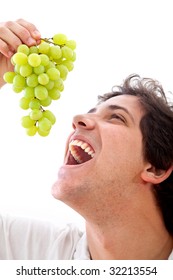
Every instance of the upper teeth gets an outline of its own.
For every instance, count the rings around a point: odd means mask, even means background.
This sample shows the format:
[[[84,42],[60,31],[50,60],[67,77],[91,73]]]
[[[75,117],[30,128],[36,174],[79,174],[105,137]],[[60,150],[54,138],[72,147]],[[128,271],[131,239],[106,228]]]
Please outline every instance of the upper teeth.
[[[94,153],[95,153],[93,149],[92,149],[90,145],[85,142],[81,140],[79,140],[75,139],[77,140],[72,140],[69,145],[69,149],[73,156],[76,160],[76,162],[77,160],[80,164],[82,161],[76,151],[73,147],[75,146],[79,146],[80,147],[88,154],[92,157],[94,157]]]

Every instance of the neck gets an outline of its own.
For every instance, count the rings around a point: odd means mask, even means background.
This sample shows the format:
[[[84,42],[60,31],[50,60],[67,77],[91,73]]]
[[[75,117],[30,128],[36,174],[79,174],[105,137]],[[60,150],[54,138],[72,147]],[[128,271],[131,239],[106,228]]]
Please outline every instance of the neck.
[[[121,206],[121,214],[114,212],[114,215],[111,215],[110,220],[107,215],[106,221],[86,221],[86,229],[89,249],[92,259],[101,260],[112,259],[116,260],[123,259],[127,260],[134,259],[139,260],[143,259],[150,260],[168,259],[169,256],[172,250],[173,244],[171,235],[166,230],[160,213],[157,208],[151,209],[147,204],[147,210],[145,207],[141,209],[134,207],[129,208],[124,212]]]

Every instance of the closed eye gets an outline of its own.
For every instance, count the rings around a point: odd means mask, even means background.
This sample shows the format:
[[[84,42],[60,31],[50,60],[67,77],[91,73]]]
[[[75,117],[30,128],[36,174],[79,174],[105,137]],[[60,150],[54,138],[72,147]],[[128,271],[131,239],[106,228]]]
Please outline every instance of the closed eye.
[[[112,114],[110,118],[111,119],[116,119],[122,121],[123,123],[127,123],[126,122],[125,118],[121,115],[117,114]]]

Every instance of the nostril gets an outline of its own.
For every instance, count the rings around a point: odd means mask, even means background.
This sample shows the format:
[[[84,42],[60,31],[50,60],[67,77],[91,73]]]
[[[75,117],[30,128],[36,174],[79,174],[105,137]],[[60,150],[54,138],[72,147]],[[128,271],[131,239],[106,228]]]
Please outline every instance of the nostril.
[[[79,121],[75,124],[76,123],[72,123],[72,128],[75,129],[78,127],[76,126],[81,126],[86,127],[86,124],[84,122],[80,121]]]
[[[84,115],[78,115],[74,116],[73,121],[73,129],[81,128],[82,129],[93,129],[95,125],[95,121],[94,118],[91,117],[91,116],[87,114],[82,114]]]
[[[80,121],[79,120],[78,125],[82,126],[86,126],[86,124],[84,122]]]

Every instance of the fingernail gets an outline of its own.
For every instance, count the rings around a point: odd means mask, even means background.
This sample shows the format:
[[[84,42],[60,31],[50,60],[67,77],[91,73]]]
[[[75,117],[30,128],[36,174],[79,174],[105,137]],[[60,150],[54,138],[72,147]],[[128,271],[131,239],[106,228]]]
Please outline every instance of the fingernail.
[[[12,51],[8,51],[8,57],[10,58],[13,54],[13,52]]]
[[[39,31],[35,30],[33,33],[33,37],[37,39],[40,38],[41,35]]]
[[[28,37],[27,43],[28,45],[32,45],[36,43],[34,39],[30,37],[29,39]]]

